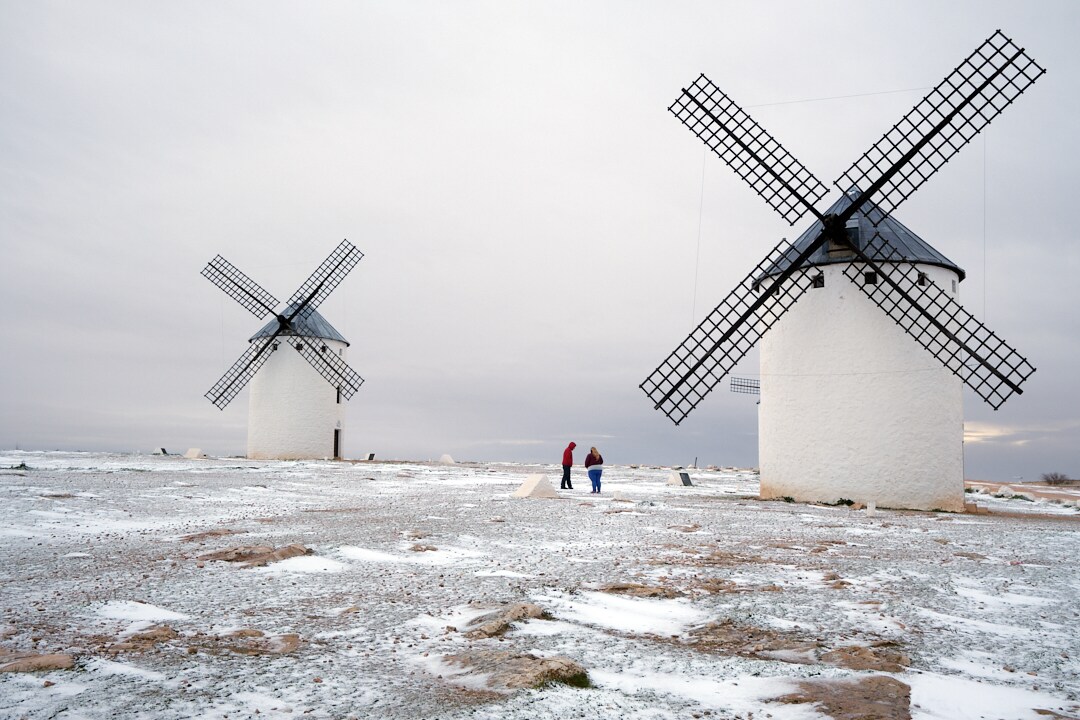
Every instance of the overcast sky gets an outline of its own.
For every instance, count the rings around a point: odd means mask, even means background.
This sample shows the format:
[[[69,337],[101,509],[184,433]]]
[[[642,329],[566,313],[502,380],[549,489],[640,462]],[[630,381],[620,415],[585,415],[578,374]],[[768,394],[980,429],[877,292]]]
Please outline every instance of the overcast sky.
[[[221,412],[202,397],[262,324],[198,274],[218,252],[284,300],[344,237],[366,256],[321,309],[351,343],[349,362],[367,381],[347,407],[346,456],[557,461],[567,441],[599,446],[609,462],[757,465],[757,409],[753,397],[717,389],[679,428],[654,409],[637,386],[778,240],[797,236],[809,222],[788,226],[665,109],[703,71],[824,181],[829,183],[998,27],[1049,72],[894,215],[967,272],[960,301],[1039,368],[1019,395],[995,412],[965,390],[967,476],[988,479],[1032,478],[1052,470],[1080,476],[1079,254],[1075,230],[1080,92],[1080,2],[507,2],[0,2],[0,344],[0,448],[142,451],[199,447],[214,455],[245,451],[247,392]],[[757,354],[752,352],[733,374],[757,377]]]

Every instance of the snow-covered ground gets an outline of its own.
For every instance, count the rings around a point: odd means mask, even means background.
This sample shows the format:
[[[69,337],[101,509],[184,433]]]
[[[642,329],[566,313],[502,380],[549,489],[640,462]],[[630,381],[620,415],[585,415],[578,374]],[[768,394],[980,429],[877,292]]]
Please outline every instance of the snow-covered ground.
[[[510,498],[529,472],[545,472],[557,485],[559,468],[500,464],[277,462],[128,455],[0,451],[0,651],[72,654],[73,669],[0,674],[0,718],[228,717],[401,718],[826,718],[821,705],[777,701],[803,684],[886,675],[911,687],[910,716],[928,719],[1077,717],[1080,713],[1080,516],[1073,501],[1054,502],[972,493],[991,515],[900,512],[757,501],[756,475],[731,471],[691,471],[694,487],[667,486],[668,469],[608,466],[601,496],[590,495],[584,473],[556,500]],[[593,686],[493,692],[441,658],[478,647],[568,657],[586,668]],[[517,623],[501,637],[470,640],[463,631],[471,618],[517,601],[535,603],[546,617]],[[206,553],[240,545],[282,547],[298,542],[314,552],[258,567],[197,558]],[[906,656],[907,668],[858,669],[825,659],[846,648],[876,649]],[[640,597],[609,586],[644,587]],[[192,541],[185,535],[231,530]],[[153,641],[138,641],[155,628],[163,633]]]

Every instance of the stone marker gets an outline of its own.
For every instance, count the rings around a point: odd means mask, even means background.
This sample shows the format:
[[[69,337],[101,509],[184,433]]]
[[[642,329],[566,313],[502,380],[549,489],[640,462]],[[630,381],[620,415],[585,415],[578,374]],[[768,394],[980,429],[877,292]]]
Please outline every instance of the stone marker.
[[[558,498],[558,493],[545,476],[541,474],[533,474],[528,476],[524,483],[515,491],[512,493],[512,497],[521,498]]]
[[[683,486],[692,486],[692,484],[689,473],[680,471],[670,473],[667,483],[668,485]]]

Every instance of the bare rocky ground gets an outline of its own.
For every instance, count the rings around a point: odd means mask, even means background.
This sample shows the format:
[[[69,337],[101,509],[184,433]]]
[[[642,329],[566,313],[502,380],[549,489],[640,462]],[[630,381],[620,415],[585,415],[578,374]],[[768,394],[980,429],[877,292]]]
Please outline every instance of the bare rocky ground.
[[[1080,519],[1072,496],[1022,498],[1028,487],[973,486],[971,497],[990,514],[962,515],[758,502],[753,473],[695,470],[693,488],[667,486],[667,469],[608,467],[601,497],[579,488],[551,501],[509,498],[530,471],[558,478],[556,467],[406,463],[282,463],[97,454],[0,452],[0,718],[202,717],[449,718],[1013,718],[1080,717],[1080,582],[1075,575]]]

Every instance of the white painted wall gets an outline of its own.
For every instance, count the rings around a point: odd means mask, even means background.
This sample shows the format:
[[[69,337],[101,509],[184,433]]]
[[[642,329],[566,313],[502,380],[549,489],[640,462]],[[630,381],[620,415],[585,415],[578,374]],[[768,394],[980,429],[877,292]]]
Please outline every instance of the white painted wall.
[[[790,497],[806,502],[834,502],[842,498],[894,508],[963,511],[963,421],[961,381],[882,312],[842,273],[846,265],[832,265],[811,269],[824,272],[825,288],[809,289],[788,313],[763,337],[760,345],[761,389],[759,412],[759,456],[762,498]],[[934,266],[918,267],[951,296],[955,272]]]
[[[336,389],[313,368],[284,338],[279,338],[279,349],[274,352],[252,379],[249,392],[248,457],[254,459],[320,459],[333,457],[334,429],[341,429],[344,443],[344,400],[338,404]],[[347,346],[339,341],[322,340],[330,350],[347,362]]]

